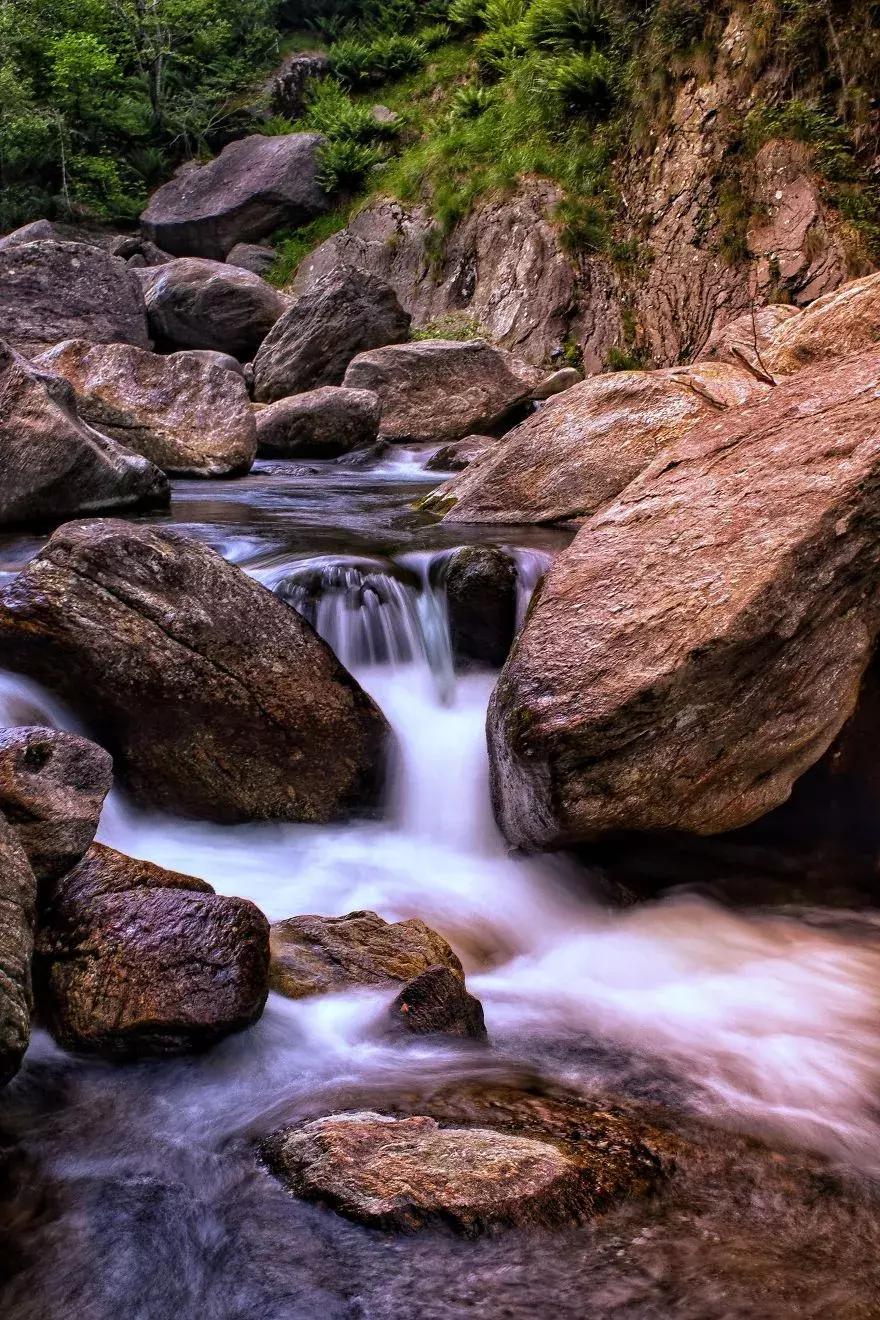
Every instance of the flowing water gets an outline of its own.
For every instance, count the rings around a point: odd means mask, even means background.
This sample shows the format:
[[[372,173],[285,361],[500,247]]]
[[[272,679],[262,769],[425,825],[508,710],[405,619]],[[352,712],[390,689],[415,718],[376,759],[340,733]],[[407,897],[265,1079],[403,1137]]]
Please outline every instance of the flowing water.
[[[207,879],[221,892],[251,897],[272,920],[304,912],[335,914],[368,907],[391,919],[420,916],[452,942],[485,1009],[492,1051],[383,1043],[372,1028],[389,995],[368,990],[293,1003],[273,994],[261,1022],[200,1058],[119,1066],[68,1057],[38,1030],[21,1073],[0,1099],[0,1138],[7,1146],[2,1234],[9,1274],[1,1313],[11,1320],[131,1316],[137,1320],[327,1317],[597,1317],[880,1316],[876,1179],[880,1172],[880,927],[871,913],[734,911],[685,891],[623,910],[606,907],[600,877],[572,858],[510,856],[493,823],[488,797],[484,720],[493,674],[454,675],[441,573],[444,557],[473,530],[437,527],[412,512],[411,501],[432,484],[416,454],[360,471],[336,465],[263,464],[239,483],[177,483],[172,518],[179,529],[209,542],[305,614],[380,704],[397,733],[398,752],[384,818],[335,826],[219,827],[145,815],[114,793],[105,809],[98,838],[122,850]],[[431,1233],[399,1238],[364,1230],[290,1197],[254,1160],[255,1139],[285,1121],[366,1102],[375,1107],[449,1083],[481,1080],[613,1094],[671,1118],[689,1150],[660,1199],[619,1207],[594,1225],[553,1235],[517,1233],[471,1242]],[[75,728],[69,713],[24,678],[0,676],[0,723],[40,722]],[[505,530],[504,541],[517,561],[522,616],[533,586],[566,536],[534,529]],[[0,547],[0,574],[15,572],[40,545],[34,538],[8,538]]]

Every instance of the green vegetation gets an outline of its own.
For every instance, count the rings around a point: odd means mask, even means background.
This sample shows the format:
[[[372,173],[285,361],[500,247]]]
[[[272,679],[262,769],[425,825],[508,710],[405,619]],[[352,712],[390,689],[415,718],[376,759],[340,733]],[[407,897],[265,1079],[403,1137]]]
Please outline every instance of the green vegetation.
[[[268,281],[281,289],[292,280],[301,261],[317,247],[345,227],[351,216],[363,199],[355,199],[319,217],[298,229],[277,233],[272,239],[277,251],[276,260],[266,277]]]

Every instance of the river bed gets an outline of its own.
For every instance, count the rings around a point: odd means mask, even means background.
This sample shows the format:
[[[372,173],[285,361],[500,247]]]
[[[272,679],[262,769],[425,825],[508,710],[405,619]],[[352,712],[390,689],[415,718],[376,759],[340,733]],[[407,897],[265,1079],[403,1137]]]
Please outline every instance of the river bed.
[[[169,521],[302,606],[306,587],[316,625],[388,716],[399,742],[384,818],[335,826],[215,826],[147,815],[113,792],[97,837],[121,850],[206,879],[221,892],[249,897],[271,918],[371,909],[392,920],[418,915],[450,939],[484,1008],[492,1051],[378,1043],[370,1028],[388,993],[364,991],[292,1003],[272,993],[262,1021],[200,1058],[120,1066],[70,1057],[37,1030],[20,1075],[0,1097],[0,1140],[7,1146],[1,1231],[9,1271],[1,1313],[10,1320],[110,1319],[157,1320],[508,1317],[863,1317],[880,1316],[878,1173],[880,1169],[880,927],[872,911],[816,913],[734,910],[685,890],[621,910],[606,905],[600,879],[581,858],[510,856],[491,818],[483,727],[494,674],[454,675],[442,588],[432,567],[453,547],[478,540],[509,547],[519,565],[521,614],[536,580],[569,536],[542,528],[448,528],[414,512],[412,502],[437,483],[414,452],[369,467],[265,462],[239,482],[176,482]],[[559,1233],[515,1232],[471,1242],[432,1232],[403,1238],[362,1229],[291,1197],[254,1159],[254,1140],[282,1122],[368,1101],[375,1107],[461,1079],[617,1096],[670,1123],[689,1151],[658,1198],[615,1208],[591,1226]],[[76,724],[60,704],[23,678],[0,675],[0,723]],[[0,581],[40,548],[37,536],[0,539]]]

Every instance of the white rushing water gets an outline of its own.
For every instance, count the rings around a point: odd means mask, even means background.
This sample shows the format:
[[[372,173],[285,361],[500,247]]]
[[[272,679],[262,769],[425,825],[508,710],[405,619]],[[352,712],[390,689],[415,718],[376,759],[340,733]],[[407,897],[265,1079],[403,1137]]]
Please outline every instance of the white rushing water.
[[[399,747],[387,819],[332,827],[286,825],[222,827],[148,816],[113,795],[106,808],[98,837],[125,852],[204,877],[222,892],[250,897],[272,920],[304,912],[336,914],[367,907],[392,920],[418,915],[447,936],[466,963],[470,988],[483,1000],[490,1036],[509,1057],[545,1059],[566,1045],[566,1077],[578,1081],[577,1048],[589,1042],[654,1061],[681,1080],[691,1101],[720,1116],[874,1166],[878,1134],[876,1113],[880,1065],[880,954],[870,940],[780,916],[739,915],[705,900],[682,896],[611,913],[591,897],[583,870],[562,857],[511,857],[495,827],[489,803],[484,721],[492,675],[453,676],[442,592],[431,590],[428,560],[406,555],[392,570],[377,561],[300,561],[271,569],[271,584],[287,581],[287,598],[310,595],[312,617],[384,710],[397,734]],[[180,1122],[237,1130],[270,1112],[290,1093],[364,1079],[400,1084],[409,1072],[480,1067],[473,1055],[429,1045],[401,1049],[372,1041],[369,1029],[384,996],[360,992],[293,1004],[274,996],[261,1023],[203,1059],[165,1066],[163,1110]],[[0,678],[0,724],[44,721],[71,726],[64,711],[24,679]],[[540,555],[519,555],[523,603],[543,566]],[[33,1048],[52,1055],[44,1037]]]

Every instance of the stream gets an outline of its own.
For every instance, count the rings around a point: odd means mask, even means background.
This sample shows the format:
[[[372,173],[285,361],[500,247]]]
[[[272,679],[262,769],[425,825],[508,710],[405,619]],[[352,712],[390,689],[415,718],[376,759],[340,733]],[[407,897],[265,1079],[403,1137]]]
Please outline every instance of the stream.
[[[483,1003],[492,1050],[378,1041],[370,1027],[390,995],[369,990],[291,1002],[273,993],[261,1021],[202,1057],[121,1065],[67,1055],[38,1029],[19,1076],[0,1096],[2,1290],[0,1312],[7,1320],[287,1320],[578,1317],[615,1318],[880,1317],[880,919],[869,911],[733,909],[683,887],[653,901],[613,909],[583,858],[510,856],[493,822],[488,795],[484,718],[495,674],[454,674],[439,563],[451,548],[478,540],[509,547],[518,567],[520,616],[537,581],[568,535],[543,528],[445,528],[414,512],[411,503],[438,482],[414,450],[368,466],[263,462],[238,482],[176,481],[170,517],[150,518],[202,539],[306,614],[385,712],[399,740],[384,818],[333,826],[271,825],[225,827],[146,815],[113,791],[97,838],[127,853],[202,877],[223,893],[250,897],[270,919],[371,908],[392,921],[418,915],[448,938],[465,965],[469,988]],[[664,1120],[686,1144],[668,1188],[651,1201],[621,1205],[591,1225],[554,1234],[518,1231],[472,1241],[433,1231],[398,1237],[363,1229],[290,1196],[254,1159],[254,1141],[282,1122],[432,1089],[444,1082],[483,1079],[619,1096]],[[0,724],[77,724],[53,698],[22,677],[0,674]],[[0,582],[18,570],[42,544],[37,536],[0,537]]]

